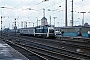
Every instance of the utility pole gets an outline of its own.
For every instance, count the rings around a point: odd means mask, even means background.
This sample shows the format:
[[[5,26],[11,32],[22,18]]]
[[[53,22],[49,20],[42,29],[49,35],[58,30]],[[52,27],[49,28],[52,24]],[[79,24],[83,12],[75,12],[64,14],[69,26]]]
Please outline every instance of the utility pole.
[[[43,9],[43,17],[45,17],[45,9]]]
[[[83,27],[84,25],[84,13],[87,13],[85,12],[79,12],[83,14],[82,25]]]
[[[1,15],[1,38],[2,36],[2,19],[3,17]],[[0,8],[4,8],[11,9],[13,8],[4,7],[0,7]]]
[[[23,29],[23,22],[21,22],[21,26]]]
[[[37,19],[37,27],[38,25],[38,17]]]
[[[65,7],[66,11],[65,9],[65,25],[67,28],[67,0],[66,0]]]
[[[27,27],[27,21],[25,23],[26,25],[26,29]]]
[[[59,28],[59,22],[57,22],[58,26]]]
[[[58,17],[53,17],[54,19],[54,28],[55,26],[55,19]]]
[[[51,15],[50,17],[50,27],[51,25]]]
[[[15,28],[14,26],[15,32],[15,37],[16,35],[16,17],[15,20]]]
[[[28,22],[29,28],[30,26],[30,22]]]
[[[45,9],[43,9],[43,17],[45,17]],[[44,27],[45,25],[45,19],[44,21]]]
[[[34,28],[34,24],[33,22],[33,26]]]
[[[72,14],[72,19],[71,23],[72,23],[71,25],[73,26],[73,4],[73,0],[72,1],[72,12],[71,10]]]
[[[1,40],[2,38],[2,15],[1,17]]]

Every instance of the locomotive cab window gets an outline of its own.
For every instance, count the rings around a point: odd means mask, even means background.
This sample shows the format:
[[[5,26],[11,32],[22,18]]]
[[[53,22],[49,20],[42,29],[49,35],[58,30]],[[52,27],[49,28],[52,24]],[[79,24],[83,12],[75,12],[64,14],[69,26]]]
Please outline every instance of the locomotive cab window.
[[[46,29],[45,28],[44,33],[47,33],[48,31],[48,29]]]
[[[54,33],[54,30],[53,29],[49,29],[49,33]]]
[[[37,29],[36,32],[41,33],[43,32],[42,29]]]

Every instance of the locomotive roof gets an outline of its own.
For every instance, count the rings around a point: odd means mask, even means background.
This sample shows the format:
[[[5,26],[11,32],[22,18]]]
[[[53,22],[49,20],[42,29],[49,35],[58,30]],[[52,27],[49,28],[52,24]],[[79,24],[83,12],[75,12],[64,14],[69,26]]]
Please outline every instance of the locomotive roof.
[[[34,27],[22,28],[20,29],[29,29],[40,28],[40,29],[45,28],[51,27],[50,25],[46,25],[44,26],[38,26]],[[53,28],[54,27],[52,27],[52,28]]]
[[[23,29],[34,29],[36,27],[30,27],[28,28],[20,28]]]

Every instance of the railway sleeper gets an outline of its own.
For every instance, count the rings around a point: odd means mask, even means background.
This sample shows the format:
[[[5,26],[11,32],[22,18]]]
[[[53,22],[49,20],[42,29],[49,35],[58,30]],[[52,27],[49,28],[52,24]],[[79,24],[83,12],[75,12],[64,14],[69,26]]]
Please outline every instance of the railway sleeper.
[[[69,56],[69,55],[64,54],[64,55]],[[37,48],[37,47],[36,46],[36,48]],[[41,47],[41,49],[42,49],[42,48]],[[52,50],[52,52],[53,52],[53,51]],[[56,51],[56,53],[57,53],[57,52]]]
[[[83,54],[85,56],[89,56],[89,55],[81,53],[76,52],[77,55],[77,53],[81,55]],[[69,52],[76,53],[72,51],[71,51]]]
[[[71,52],[76,54],[79,54],[79,55],[84,55],[84,56],[87,56],[86,54],[80,54],[80,53]],[[69,51],[70,53],[71,51]],[[88,56],[89,56],[89,55]]]
[[[66,54],[62,54],[60,55],[64,55]],[[67,54],[66,58],[68,56]],[[73,57],[68,57],[71,58]],[[23,43],[23,45],[24,45],[24,44]],[[35,47],[34,46],[34,48],[35,48]]]
[[[34,52],[29,50],[26,48],[15,43],[11,41],[5,40],[3,41],[5,41],[12,44],[24,49],[29,52],[35,55],[44,59],[44,60],[48,60],[48,59],[42,56],[37,54],[37,53]]]
[[[73,51],[68,50],[59,48],[57,47],[52,47],[54,46],[50,47],[52,46],[47,46],[44,44],[43,45],[35,42],[33,42],[42,46],[45,46],[47,47],[56,49],[65,51],[70,52],[76,54],[82,55],[88,57],[90,57],[90,55],[85,54],[81,53],[80,53]]]

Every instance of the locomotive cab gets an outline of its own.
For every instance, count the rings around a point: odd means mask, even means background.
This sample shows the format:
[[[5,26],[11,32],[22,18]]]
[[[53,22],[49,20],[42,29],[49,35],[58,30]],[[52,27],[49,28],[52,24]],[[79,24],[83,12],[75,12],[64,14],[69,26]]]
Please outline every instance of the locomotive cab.
[[[35,36],[38,37],[49,38],[50,37],[52,37],[50,38],[55,37],[55,31],[53,27],[41,26],[43,27],[36,27],[35,30]]]

